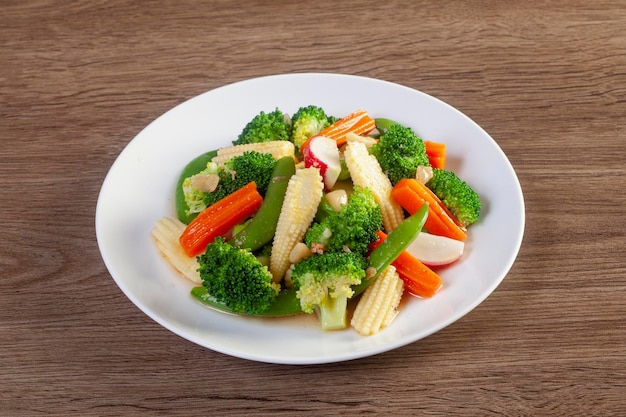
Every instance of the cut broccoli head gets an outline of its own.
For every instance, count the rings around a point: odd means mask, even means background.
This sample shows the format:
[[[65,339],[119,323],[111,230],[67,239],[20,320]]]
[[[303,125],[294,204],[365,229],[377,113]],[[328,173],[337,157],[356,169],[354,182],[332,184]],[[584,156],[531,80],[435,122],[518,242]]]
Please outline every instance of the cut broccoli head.
[[[187,215],[196,214],[202,211],[207,207],[205,199],[207,193],[194,188],[193,183],[192,176],[191,176],[184,179],[182,185],[185,202],[188,208],[187,211]],[[205,169],[194,175],[210,175],[218,173],[218,168],[216,164],[212,162],[208,162]]]
[[[222,302],[234,312],[251,315],[259,314],[269,308],[280,290],[280,286],[272,281],[272,276],[267,267],[260,263],[254,255],[248,250],[237,248],[225,242],[224,238],[218,238],[208,245],[205,253],[197,258],[200,266],[199,271],[202,282],[208,293],[218,301]]]
[[[274,141],[288,141],[291,136],[291,125],[289,121],[278,108],[272,112],[266,113],[262,111],[251,120],[244,128],[236,140],[231,143],[236,145]]]
[[[369,189],[355,186],[353,193],[349,196],[348,203],[338,212],[330,211],[321,222],[313,224],[305,236],[305,242],[310,248],[315,244],[326,252],[343,252],[347,250],[364,255],[368,252],[369,244],[377,239],[376,232],[383,228],[381,211]]]
[[[425,184],[436,195],[463,226],[467,227],[476,221],[480,214],[482,206],[479,196],[467,183],[463,181],[452,171],[434,168],[433,171],[433,177]]]
[[[411,128],[405,127],[399,124],[393,124],[380,136],[379,142],[372,147],[372,152],[377,159],[383,170],[394,185],[404,178],[415,178],[416,172],[418,166],[430,166],[430,165],[423,140],[415,134]]]
[[[301,107],[292,115],[292,126],[291,139],[298,150],[309,138],[317,134],[322,130],[327,127],[335,121],[335,118],[329,117],[321,107],[310,105],[309,106]]]
[[[219,182],[217,188],[212,192],[204,193],[204,202],[205,206],[209,206],[253,181],[255,181],[258,193],[264,196],[271,179],[275,161],[271,154],[252,151],[248,151],[240,155],[232,158],[223,165],[225,166],[218,169]]]
[[[232,158],[225,164],[225,168],[231,171],[234,175],[234,184],[235,190],[240,188],[252,181],[256,183],[258,192],[264,196],[271,179],[274,166],[276,161],[270,153],[262,153],[254,151],[247,151],[241,155]]]
[[[271,179],[275,161],[271,154],[252,151],[248,151],[243,154],[232,158],[223,166],[219,166],[210,161],[204,170],[183,180],[182,186],[185,200],[188,208],[188,215],[196,214],[252,181],[256,183],[258,192],[264,196]],[[214,191],[208,192],[194,188],[192,178],[198,175],[217,175],[220,179]]]
[[[322,254],[315,254],[296,263],[292,272],[291,277],[297,290],[296,294],[299,299],[303,312],[312,313],[316,308],[319,313],[323,330],[329,330],[342,328],[346,327],[347,301],[354,293],[351,286],[360,284],[365,275],[366,260],[362,255],[350,252],[326,252]]]

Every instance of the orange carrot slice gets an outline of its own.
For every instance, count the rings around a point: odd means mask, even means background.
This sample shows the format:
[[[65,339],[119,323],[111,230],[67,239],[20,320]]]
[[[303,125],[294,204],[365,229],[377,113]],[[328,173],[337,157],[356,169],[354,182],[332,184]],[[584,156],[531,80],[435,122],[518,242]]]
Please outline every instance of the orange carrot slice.
[[[427,155],[430,163],[433,168],[437,168],[444,169],[445,165],[446,157],[446,145],[442,143],[435,142],[429,141],[424,141],[425,146]]]
[[[406,178],[399,181],[393,188],[391,193],[392,198],[406,210],[411,214],[416,212],[422,205],[425,201],[429,203],[429,214],[424,227],[429,233],[444,236],[463,241],[467,239],[466,230],[450,212],[436,195],[422,183],[412,178]]]
[[[405,250],[392,263],[399,275],[404,282],[405,289],[414,295],[430,298],[438,291],[442,284],[442,281],[438,274],[425,265],[411,254]],[[383,242],[387,236],[383,231],[377,231],[378,240],[369,245],[372,250]]]
[[[181,235],[179,241],[186,254],[190,257],[197,256],[204,252],[208,244],[212,242],[216,237],[224,235],[236,225],[241,223],[256,212],[260,207],[263,201],[263,197],[258,193],[255,181],[250,183],[223,198],[199,213],[196,218],[189,223]]]
[[[376,128],[375,120],[371,118],[367,112],[363,110],[358,110],[338,120],[318,133],[316,136],[326,136],[336,141],[338,147],[342,146],[346,141],[346,135],[349,133],[353,133],[359,135],[365,135]],[[303,149],[307,146],[308,142],[311,138],[310,138],[299,148]]]

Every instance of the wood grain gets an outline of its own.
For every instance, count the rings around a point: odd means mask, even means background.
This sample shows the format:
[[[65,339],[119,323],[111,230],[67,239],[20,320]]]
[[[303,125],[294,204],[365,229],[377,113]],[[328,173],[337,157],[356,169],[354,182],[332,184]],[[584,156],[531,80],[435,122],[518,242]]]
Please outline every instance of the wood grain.
[[[625,415],[626,361],[625,255],[626,7],[622,1],[433,2],[419,1],[269,2],[257,1],[166,2],[5,0],[0,15],[0,141],[0,220],[0,416],[63,415],[98,416],[139,415],[348,415],[363,414],[420,415]],[[118,289],[100,258],[94,231],[95,204],[104,176],[121,150],[145,125],[171,107],[202,92],[232,82],[268,74],[317,71],[349,73],[393,81],[432,94],[468,114],[495,138],[517,171],[526,199],[526,231],[518,259],[500,287],[468,316],[426,339],[384,354],[340,364],[294,367],[255,363],[209,351],[168,332],[140,312]]]

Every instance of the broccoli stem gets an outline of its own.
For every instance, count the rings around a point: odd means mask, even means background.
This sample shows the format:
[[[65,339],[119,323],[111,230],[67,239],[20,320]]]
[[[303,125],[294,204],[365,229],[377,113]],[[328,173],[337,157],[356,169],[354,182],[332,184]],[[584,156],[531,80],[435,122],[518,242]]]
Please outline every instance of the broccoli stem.
[[[327,331],[345,329],[347,326],[347,322],[346,318],[347,314],[347,306],[348,298],[344,295],[340,295],[336,297],[327,297],[324,303],[316,308],[316,312],[320,321],[322,330]]]

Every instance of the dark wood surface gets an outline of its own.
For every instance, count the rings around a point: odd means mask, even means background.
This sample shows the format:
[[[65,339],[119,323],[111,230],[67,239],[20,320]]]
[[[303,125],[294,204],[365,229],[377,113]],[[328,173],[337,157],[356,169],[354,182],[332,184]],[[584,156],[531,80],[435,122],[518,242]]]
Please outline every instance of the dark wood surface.
[[[350,415],[361,414],[424,415],[626,415],[626,281],[625,277],[626,5],[623,1],[489,1],[485,2],[367,1],[265,2],[261,1],[157,2],[115,1],[8,1],[0,4],[0,246],[0,416],[73,415],[88,416],[149,415]],[[133,305],[115,285],[101,259],[95,238],[94,217],[98,193],[105,175],[120,151],[145,125],[170,108],[202,92],[250,77],[289,72],[335,72],[379,78],[413,87],[444,100],[470,116],[494,137],[515,167],[525,195],[527,225],[520,253],[508,276],[488,299],[458,322],[425,339],[390,352],[350,362],[315,366],[281,366],[237,359],[199,347],[162,328]]]

